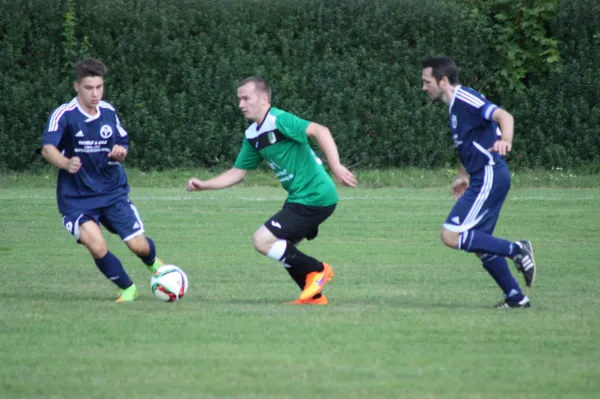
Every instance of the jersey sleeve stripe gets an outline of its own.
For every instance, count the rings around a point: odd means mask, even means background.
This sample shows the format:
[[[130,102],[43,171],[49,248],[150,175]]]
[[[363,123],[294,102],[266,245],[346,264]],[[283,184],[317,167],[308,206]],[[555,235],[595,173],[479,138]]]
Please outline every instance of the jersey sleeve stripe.
[[[56,131],[57,127],[57,122],[60,118],[64,112],[67,106],[66,104],[62,105],[55,110],[52,114],[50,118],[50,120],[48,130],[50,132]]]
[[[119,132],[121,137],[126,137],[128,134],[126,130],[119,124],[117,124],[117,128]]]
[[[75,109],[77,105],[72,102],[71,103],[65,104],[56,109],[52,115],[51,116],[48,131],[51,132],[57,131],[60,119],[61,119],[65,112]]]
[[[115,112],[116,125],[121,137],[125,137],[129,134],[128,133],[122,126],[119,117],[118,117]]]
[[[481,108],[485,103],[479,99],[473,96],[467,96],[462,93],[463,92],[458,92],[456,97],[462,101],[471,105],[476,108]]]
[[[109,103],[104,101],[100,101],[99,104],[100,107],[107,108],[113,111],[115,111],[115,108]]]
[[[493,113],[498,109],[498,106],[494,105],[495,104],[491,104],[484,110],[484,114],[483,117],[487,120],[492,120]]]
[[[465,98],[469,98],[472,99],[473,102],[475,102],[483,104],[486,102],[472,93],[469,92],[465,90],[461,87],[462,88],[458,88],[458,94]]]
[[[478,109],[482,107],[483,105],[483,103],[479,103],[475,102],[470,99],[457,95],[457,97],[455,97],[463,102],[468,104]]]

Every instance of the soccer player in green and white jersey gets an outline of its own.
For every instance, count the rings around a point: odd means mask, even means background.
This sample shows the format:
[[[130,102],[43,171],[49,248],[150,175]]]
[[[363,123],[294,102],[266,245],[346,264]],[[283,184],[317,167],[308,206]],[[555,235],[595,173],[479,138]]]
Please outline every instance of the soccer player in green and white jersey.
[[[231,186],[243,180],[249,170],[256,169],[264,158],[273,170],[284,188],[288,193],[288,197],[282,209],[272,217],[254,233],[253,242],[255,249],[264,255],[281,262],[302,291],[295,304],[327,304],[328,300],[321,292],[324,286],[333,276],[333,269],[327,264],[298,251],[297,244],[305,238],[311,240],[317,236],[319,225],[332,214],[338,201],[336,187],[324,168],[322,162],[310,147],[308,137],[314,137],[325,154],[332,170],[340,182],[346,186],[355,187],[357,183],[355,176],[340,163],[337,147],[328,128],[322,125],[302,119],[294,115],[271,106],[271,91],[267,82],[261,77],[250,77],[240,83],[237,90],[240,108],[245,118],[253,122],[246,130],[241,150],[233,167],[224,173],[205,181],[193,177],[187,184],[187,191],[219,189]]]

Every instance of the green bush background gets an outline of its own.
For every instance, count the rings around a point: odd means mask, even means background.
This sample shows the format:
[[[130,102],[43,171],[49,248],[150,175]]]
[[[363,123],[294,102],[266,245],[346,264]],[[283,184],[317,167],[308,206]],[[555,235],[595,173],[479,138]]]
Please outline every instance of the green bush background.
[[[515,115],[516,122],[515,143],[510,159],[513,168],[585,167],[600,171],[600,119],[598,66],[600,59],[600,2],[593,0],[564,0],[494,1],[491,8],[488,1],[392,0],[295,0],[109,0],[101,1],[55,0],[0,0],[0,170],[22,171],[38,168],[43,164],[34,154],[50,111],[74,97],[72,64],[87,55],[103,59],[111,69],[106,81],[105,99],[115,106],[132,139],[128,164],[145,170],[198,167],[229,167],[237,155],[246,123],[238,112],[235,92],[237,81],[251,75],[262,75],[272,82],[274,105],[331,128],[345,163],[365,168],[403,167],[436,168],[455,164],[456,159],[447,130],[447,107],[431,105],[421,91],[420,62],[426,55],[447,54],[458,62],[462,83],[472,86]]]

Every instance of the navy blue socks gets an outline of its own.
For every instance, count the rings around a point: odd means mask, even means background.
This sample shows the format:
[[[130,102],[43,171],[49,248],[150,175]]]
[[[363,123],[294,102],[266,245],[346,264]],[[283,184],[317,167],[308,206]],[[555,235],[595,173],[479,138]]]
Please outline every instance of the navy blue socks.
[[[154,263],[156,259],[156,250],[155,245],[152,239],[148,237],[146,237],[147,240],[150,248],[149,251],[148,255],[142,256],[140,256],[140,258],[144,264],[148,266],[152,266]]]
[[[524,296],[518,283],[510,271],[506,258],[500,256],[489,254],[484,254],[479,256],[480,259],[484,268],[493,278],[504,293],[506,297],[519,301],[520,301]]]
[[[99,259],[94,259],[95,263],[98,268],[106,277],[120,288],[123,289],[129,288],[133,283],[125,271],[119,259],[115,255],[108,251],[106,255]]]
[[[519,248],[510,241],[495,237],[489,234],[482,232],[473,230],[469,230],[460,234],[457,249],[469,252],[492,254],[512,258],[518,253]]]

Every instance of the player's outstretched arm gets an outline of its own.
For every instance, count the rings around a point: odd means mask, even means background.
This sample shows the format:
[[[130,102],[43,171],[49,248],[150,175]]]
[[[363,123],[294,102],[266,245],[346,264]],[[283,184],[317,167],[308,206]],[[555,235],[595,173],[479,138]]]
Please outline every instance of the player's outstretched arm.
[[[234,167],[223,173],[217,176],[205,181],[200,180],[195,177],[189,180],[186,187],[187,191],[212,190],[226,188],[238,183],[243,180],[247,173],[247,170],[239,169]]]
[[[66,158],[53,144],[47,144],[42,147],[41,154],[44,159],[51,164],[60,169],[66,170],[70,173],[73,174],[77,173],[81,166],[81,161],[79,157]]]
[[[309,137],[314,137],[325,154],[329,165],[339,181],[346,186],[356,187],[357,181],[356,177],[344,166],[340,162],[337,146],[333,138],[329,129],[325,126],[312,122],[307,126],[306,133]]]

